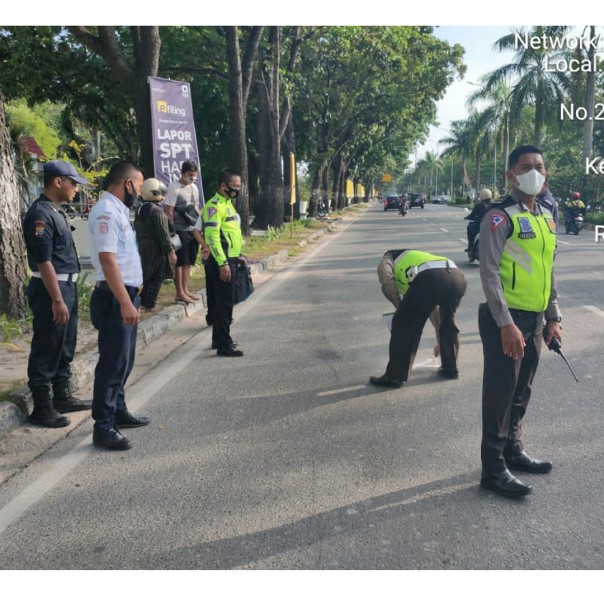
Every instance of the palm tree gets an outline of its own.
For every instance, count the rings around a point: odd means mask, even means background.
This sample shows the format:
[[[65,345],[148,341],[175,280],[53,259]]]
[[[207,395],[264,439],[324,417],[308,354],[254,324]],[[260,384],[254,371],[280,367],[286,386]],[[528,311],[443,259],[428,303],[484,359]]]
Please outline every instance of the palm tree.
[[[515,127],[519,120],[519,116],[512,112],[511,103],[512,90],[506,81],[500,81],[489,90],[485,87],[488,76],[482,76],[481,83],[483,87],[470,95],[468,99],[469,108],[474,108],[483,101],[487,101],[487,105],[482,109],[481,116],[482,125],[490,130],[492,147],[495,152],[501,150],[502,162],[502,181],[505,182],[505,178],[510,145]],[[501,149],[498,146],[498,141],[502,141]]]
[[[569,86],[569,76],[564,72],[556,70],[550,71],[546,70],[546,56],[553,65],[557,59],[562,57],[561,52],[540,48],[536,49],[517,44],[516,34],[529,37],[547,35],[545,36],[559,35],[561,28],[537,26],[528,31],[521,28],[497,40],[493,46],[499,51],[515,50],[514,61],[496,69],[486,76],[485,91],[491,93],[502,82],[512,81],[510,101],[511,114],[520,114],[523,107],[529,104],[534,105],[534,119],[533,142],[536,146],[540,146],[546,121],[555,116]]]
[[[442,138],[438,141],[447,146],[441,155],[443,157],[450,157],[455,156],[460,158],[463,178],[463,187],[466,192],[470,183],[467,170],[467,160],[473,155],[472,135],[467,120],[456,120],[451,123],[451,136]]]

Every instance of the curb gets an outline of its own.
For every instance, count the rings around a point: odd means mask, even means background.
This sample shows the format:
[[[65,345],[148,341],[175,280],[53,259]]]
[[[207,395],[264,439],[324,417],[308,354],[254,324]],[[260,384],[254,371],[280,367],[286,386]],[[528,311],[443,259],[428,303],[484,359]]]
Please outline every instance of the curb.
[[[182,320],[205,310],[206,289],[201,289],[200,293],[201,299],[187,305],[176,304],[163,309],[156,314],[143,320],[139,325],[137,335],[137,353],[155,340],[169,331]],[[10,431],[26,423],[27,417],[34,408],[29,387],[25,386],[11,393],[9,401],[0,401],[0,439],[7,435]],[[72,366],[72,383],[75,390],[94,381],[94,371],[98,358],[98,353],[95,349],[80,354],[76,353]],[[289,257],[289,249],[282,249],[274,255],[250,265],[250,271],[252,276],[268,271],[277,264],[285,262]],[[295,245],[302,248],[333,230],[328,226],[319,230]]]

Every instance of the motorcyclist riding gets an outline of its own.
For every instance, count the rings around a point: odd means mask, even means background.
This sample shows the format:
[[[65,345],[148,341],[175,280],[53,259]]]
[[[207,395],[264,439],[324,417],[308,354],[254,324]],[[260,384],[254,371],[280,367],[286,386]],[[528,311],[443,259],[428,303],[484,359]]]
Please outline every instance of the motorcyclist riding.
[[[571,230],[576,229],[578,233],[578,229],[576,227],[575,219],[580,216],[585,212],[585,205],[581,199],[581,194],[576,191],[570,195],[570,201],[567,201],[564,210],[564,221],[567,233]]]
[[[472,210],[464,219],[470,221],[467,227],[467,232],[468,246],[465,251],[472,249],[476,235],[480,232],[480,223],[483,217],[490,208],[492,200],[492,192],[488,189],[485,188],[480,191],[478,201]]]

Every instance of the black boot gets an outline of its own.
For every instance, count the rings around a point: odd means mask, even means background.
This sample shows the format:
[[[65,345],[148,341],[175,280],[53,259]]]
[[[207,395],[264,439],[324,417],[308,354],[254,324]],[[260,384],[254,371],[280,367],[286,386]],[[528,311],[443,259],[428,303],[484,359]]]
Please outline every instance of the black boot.
[[[91,403],[80,400],[72,395],[71,386],[69,381],[53,382],[53,406],[59,413],[66,413],[84,410],[91,410]]]
[[[33,424],[53,428],[59,428],[64,427],[70,424],[70,419],[61,415],[54,409],[52,401],[50,397],[50,392],[49,388],[37,388],[31,391],[34,403],[34,409],[31,415],[28,417],[28,421]]]

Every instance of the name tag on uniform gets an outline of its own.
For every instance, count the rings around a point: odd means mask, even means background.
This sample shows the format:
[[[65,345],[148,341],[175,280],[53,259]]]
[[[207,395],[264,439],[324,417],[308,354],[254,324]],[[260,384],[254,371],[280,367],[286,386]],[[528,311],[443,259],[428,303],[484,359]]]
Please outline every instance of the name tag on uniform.
[[[529,219],[524,217],[518,217],[518,224],[520,229],[519,238],[522,239],[529,239],[536,238],[536,234],[534,231]]]

